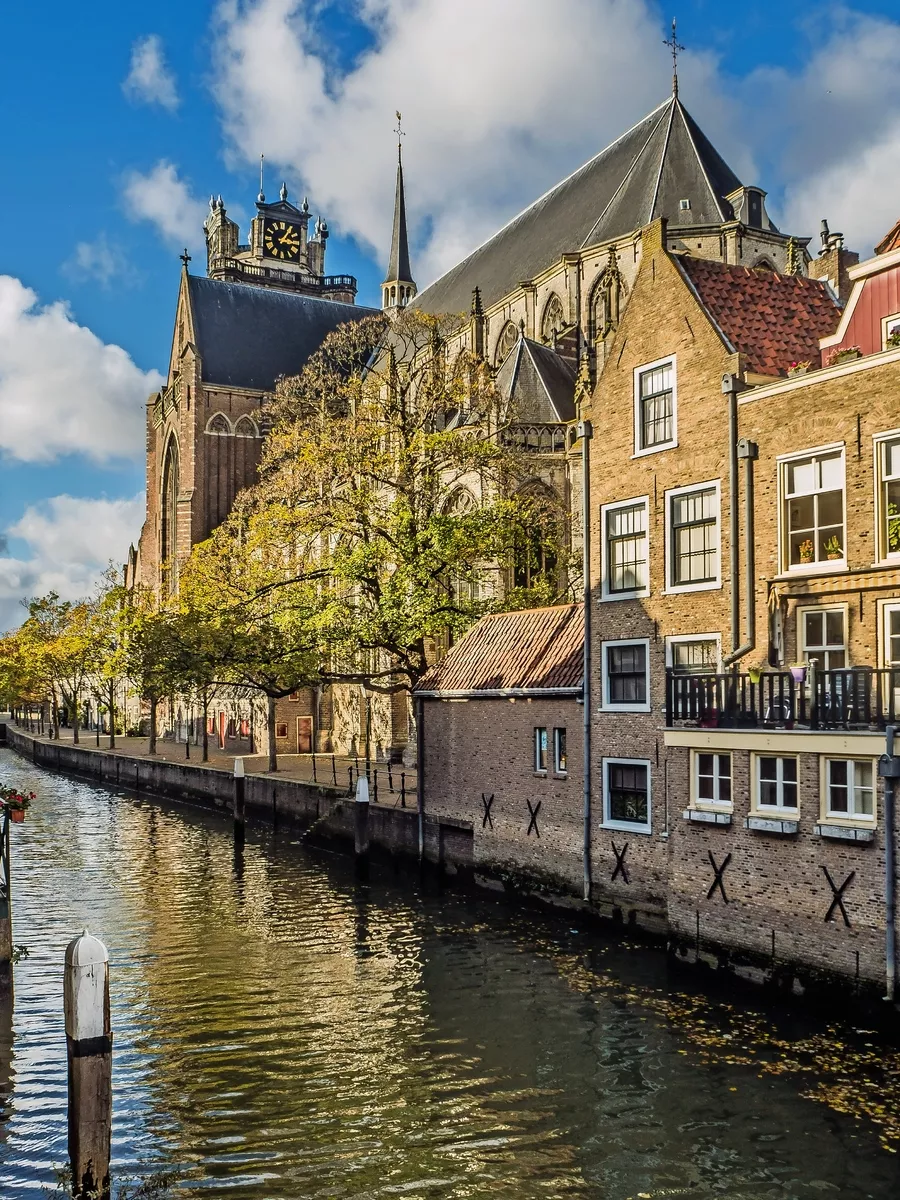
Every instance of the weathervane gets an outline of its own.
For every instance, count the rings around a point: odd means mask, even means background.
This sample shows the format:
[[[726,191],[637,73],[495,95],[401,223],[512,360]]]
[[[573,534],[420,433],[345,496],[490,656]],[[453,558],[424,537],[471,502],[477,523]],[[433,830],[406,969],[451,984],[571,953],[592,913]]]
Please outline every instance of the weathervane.
[[[182,262],[185,269],[187,269],[188,265],[191,260],[191,256],[190,256],[186,247],[185,246],[183,253],[179,256]]]
[[[683,51],[685,47],[677,41],[676,23],[676,19],[673,17],[671,38],[663,40],[663,43],[671,48],[673,63],[673,96],[678,97],[678,85],[677,60],[679,51]]]
[[[400,152],[401,146],[401,138],[406,135],[402,128],[402,117],[401,113],[398,109],[395,114],[397,119],[397,126],[394,131],[398,138],[398,153]]]

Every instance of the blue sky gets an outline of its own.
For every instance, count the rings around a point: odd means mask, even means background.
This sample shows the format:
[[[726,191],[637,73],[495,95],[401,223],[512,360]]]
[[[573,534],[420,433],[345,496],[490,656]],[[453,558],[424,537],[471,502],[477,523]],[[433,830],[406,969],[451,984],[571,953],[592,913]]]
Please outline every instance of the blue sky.
[[[209,192],[221,193],[244,229],[256,195],[258,153],[269,159],[267,190],[274,194],[282,178],[330,221],[327,270],[356,273],[362,302],[377,302],[393,195],[394,109],[402,108],[416,280],[422,285],[667,96],[671,82],[666,37],[672,13],[641,0],[435,0],[160,0],[151,7],[96,0],[87,9],[50,0],[40,6],[5,4],[0,77],[6,185],[0,194],[0,539],[0,629],[15,622],[18,597],[53,586],[70,595],[86,590],[108,556],[121,561],[141,522],[143,402],[166,364],[183,243],[189,241],[195,271],[203,271],[201,221]],[[766,187],[778,222],[799,234],[814,235],[825,215],[864,254],[900,214],[900,28],[896,4],[817,5],[789,0],[742,7],[692,0],[678,4],[682,99],[741,177]]]

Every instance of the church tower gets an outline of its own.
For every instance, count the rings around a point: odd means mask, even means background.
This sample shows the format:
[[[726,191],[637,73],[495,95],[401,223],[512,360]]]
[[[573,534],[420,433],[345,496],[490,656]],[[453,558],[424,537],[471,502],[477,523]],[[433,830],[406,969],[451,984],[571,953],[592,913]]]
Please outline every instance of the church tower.
[[[416,294],[417,288],[412,278],[409,257],[402,159],[402,148],[398,144],[398,162],[392,240],[390,256],[386,277],[382,287],[382,309],[388,311],[404,307],[412,301]]]

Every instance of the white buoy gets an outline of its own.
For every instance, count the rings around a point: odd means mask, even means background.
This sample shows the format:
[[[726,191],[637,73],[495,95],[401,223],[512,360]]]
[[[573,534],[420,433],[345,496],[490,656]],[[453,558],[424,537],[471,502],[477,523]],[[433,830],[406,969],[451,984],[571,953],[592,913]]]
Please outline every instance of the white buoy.
[[[68,1065],[68,1139],[75,1197],[99,1196],[103,1200],[111,1194],[109,1173],[112,1111],[111,1067],[112,1035],[110,1015],[108,955],[105,945],[86,930],[68,945],[65,956],[64,1001]]]

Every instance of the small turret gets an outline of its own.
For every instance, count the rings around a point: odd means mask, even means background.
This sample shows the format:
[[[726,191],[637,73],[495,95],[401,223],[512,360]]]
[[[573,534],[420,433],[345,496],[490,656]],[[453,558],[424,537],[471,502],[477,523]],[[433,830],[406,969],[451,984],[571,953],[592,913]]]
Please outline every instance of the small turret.
[[[215,270],[237,253],[239,240],[239,225],[226,216],[226,210],[221,195],[217,197],[210,196],[209,205],[210,211],[204,223],[207,251],[207,272],[212,276]]]

